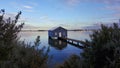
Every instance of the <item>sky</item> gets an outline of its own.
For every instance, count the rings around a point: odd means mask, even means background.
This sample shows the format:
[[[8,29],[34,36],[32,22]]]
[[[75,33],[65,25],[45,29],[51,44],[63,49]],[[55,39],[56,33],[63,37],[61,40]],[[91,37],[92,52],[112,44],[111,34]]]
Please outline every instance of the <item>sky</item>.
[[[120,17],[120,0],[0,0],[0,9],[5,9],[6,11],[6,16],[9,17],[14,16],[18,13],[16,12],[22,11],[22,16],[21,14],[20,22],[25,22],[26,25],[25,25],[28,29],[34,27],[40,27],[40,29],[47,29],[58,26],[62,26],[68,29],[80,29],[80,28],[92,25],[98,25],[102,23],[109,23],[118,21],[118,20]]]

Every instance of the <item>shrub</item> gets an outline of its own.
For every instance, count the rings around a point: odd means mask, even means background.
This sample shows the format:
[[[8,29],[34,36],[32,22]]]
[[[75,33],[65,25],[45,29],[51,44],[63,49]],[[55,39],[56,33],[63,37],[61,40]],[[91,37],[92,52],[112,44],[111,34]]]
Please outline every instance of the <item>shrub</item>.
[[[1,10],[0,13],[1,11],[0,22],[0,45],[1,43],[0,48],[0,60],[3,60],[8,58],[9,57],[9,53],[10,53],[13,47],[12,43],[16,40],[17,40],[17,35],[21,30],[22,26],[23,28],[24,23],[19,24],[21,25],[16,25],[19,17],[20,17],[21,13],[21,11],[15,16],[15,20],[13,20],[9,17],[7,20],[3,20],[5,12],[4,8],[3,10],[2,8]]]
[[[90,63],[94,68],[105,68],[103,67],[108,68],[118,68],[120,65],[120,42],[119,44],[120,40],[120,29],[118,25],[119,24],[114,23],[113,26],[108,27],[104,25],[101,25],[101,29],[99,30],[94,31],[92,35],[90,35],[91,39],[91,41],[89,41],[90,44],[91,45],[84,49],[83,57],[84,56],[86,61]]]
[[[25,23],[23,23],[19,25],[17,25],[17,22],[21,14],[21,12],[20,12],[15,16],[15,20],[13,20],[9,17],[7,20],[3,20],[4,14],[5,14],[5,10],[2,9],[0,12],[1,12],[0,21],[0,68],[47,68],[48,66],[48,61],[49,55],[48,57],[49,47],[45,52],[45,47],[41,48],[42,49],[38,48],[40,41],[40,36],[38,36],[34,44],[35,45],[27,44],[23,41],[19,41],[18,37],[17,36],[17,35],[21,30],[24,24]]]
[[[114,23],[113,26],[107,27],[109,26],[101,25],[101,29],[93,31],[93,32],[90,36],[91,39],[89,40],[83,41],[88,44],[89,44],[89,46],[84,44],[83,45],[87,47],[83,49],[83,53],[79,55],[83,56],[82,57],[82,58],[78,56],[75,56],[80,58],[83,60],[79,60],[78,58],[73,59],[72,57],[69,59],[65,61],[63,65],[59,66],[59,68],[120,68],[120,29],[118,25],[119,24]],[[74,61],[77,60],[79,61]],[[78,66],[79,65],[81,66]]]

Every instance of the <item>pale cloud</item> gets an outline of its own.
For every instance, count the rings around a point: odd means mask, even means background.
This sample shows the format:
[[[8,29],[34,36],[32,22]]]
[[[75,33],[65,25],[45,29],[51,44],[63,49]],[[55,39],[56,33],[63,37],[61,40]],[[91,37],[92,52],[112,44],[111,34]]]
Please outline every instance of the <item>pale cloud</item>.
[[[26,24],[24,25],[22,30],[31,30],[29,29],[35,30],[39,28],[39,27],[34,26],[29,24]]]
[[[111,10],[116,12],[120,12],[120,5],[107,5],[109,6],[105,6],[104,9]]]
[[[85,2],[94,2],[107,4],[111,4],[115,5],[116,4],[120,4],[120,0],[63,0],[68,4],[73,5]]]
[[[59,26],[70,27],[72,25],[66,24],[59,24]]]
[[[41,15],[40,20],[48,20],[49,18],[49,17],[45,15],[46,16],[42,16]]]
[[[28,4],[35,7],[38,6],[38,3],[34,2],[27,2]]]
[[[33,2],[29,1],[31,2],[27,1],[24,3],[19,3],[15,1],[16,2],[12,2],[9,4],[13,5],[14,8],[18,10],[29,12],[34,12],[34,9],[37,5],[37,3]]]
[[[103,3],[108,4],[120,4],[120,0],[92,0],[94,1]]]
[[[20,17],[18,21],[18,22],[22,23],[21,22],[23,23],[28,21],[28,18]]]
[[[27,12],[34,12],[34,7],[27,5],[22,6],[23,8],[22,9]]]
[[[72,5],[73,6],[79,3],[81,1],[79,0],[66,0],[66,2],[68,5]]]
[[[108,16],[113,17],[120,17],[120,5],[107,5],[102,9],[106,10],[111,11],[113,12]]]
[[[113,16],[118,17],[119,17],[120,20],[120,13],[114,13]]]
[[[91,3],[89,2],[94,3],[92,2],[100,4],[104,4],[104,6],[98,9],[105,10],[111,11],[111,13],[104,14],[103,17],[100,18],[107,18],[111,19],[111,18],[115,19],[119,17],[120,17],[120,0],[79,0],[81,4],[82,3],[85,2],[83,3],[87,2]],[[77,4],[77,3],[76,2],[76,4]],[[101,9],[101,8],[102,8],[103,9]]]
[[[32,9],[34,7],[27,5],[22,6],[27,9]]]
[[[45,16],[41,16],[39,19],[39,22],[44,23],[44,25],[51,27],[54,26],[60,26],[69,27],[69,25],[64,23],[66,23],[66,22],[62,20],[57,20],[46,15]]]
[[[44,23],[44,25],[48,26],[52,26],[57,25],[58,21],[57,21],[46,15],[44,16],[39,17],[39,22]]]

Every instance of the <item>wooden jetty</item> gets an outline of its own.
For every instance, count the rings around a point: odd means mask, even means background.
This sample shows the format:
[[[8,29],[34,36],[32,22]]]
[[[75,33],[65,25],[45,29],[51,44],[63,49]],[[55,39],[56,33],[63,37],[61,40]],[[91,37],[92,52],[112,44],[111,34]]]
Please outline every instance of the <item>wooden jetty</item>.
[[[58,39],[68,42],[68,43],[76,46],[77,47],[82,48],[86,48],[84,47],[89,46],[89,44],[83,41],[74,39],[68,38],[58,37]],[[84,45],[85,46],[82,45],[83,43]]]

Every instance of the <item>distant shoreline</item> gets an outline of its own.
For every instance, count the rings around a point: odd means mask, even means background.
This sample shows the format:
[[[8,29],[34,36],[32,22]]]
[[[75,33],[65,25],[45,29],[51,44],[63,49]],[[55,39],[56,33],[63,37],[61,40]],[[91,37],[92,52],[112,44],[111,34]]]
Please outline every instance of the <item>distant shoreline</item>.
[[[21,32],[42,32],[47,31],[49,30],[21,30]],[[79,30],[67,30],[70,31],[94,31],[96,29],[83,29],[85,30],[81,29]]]

